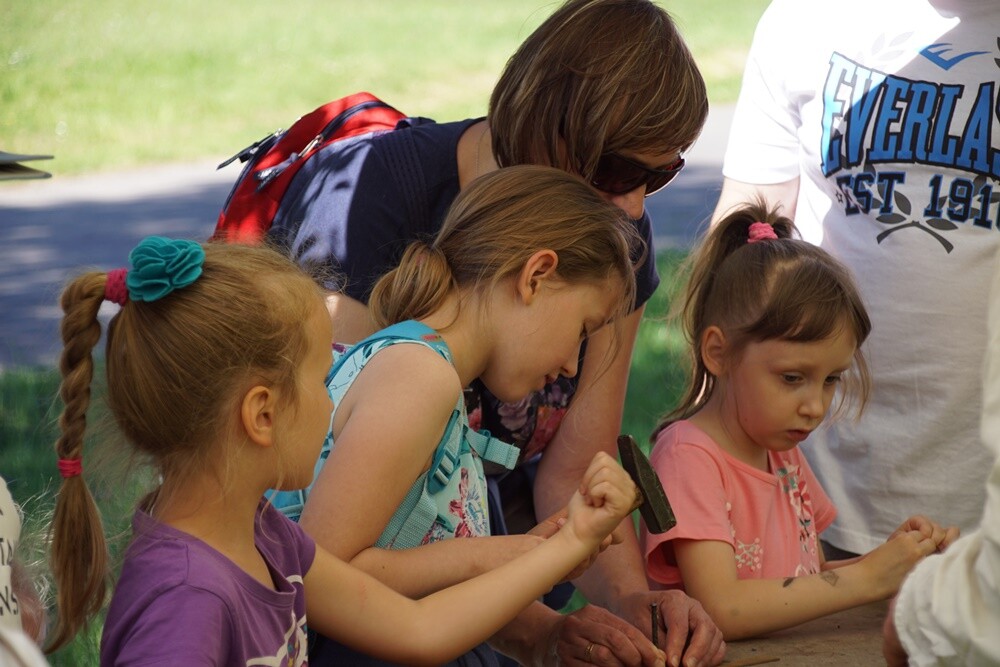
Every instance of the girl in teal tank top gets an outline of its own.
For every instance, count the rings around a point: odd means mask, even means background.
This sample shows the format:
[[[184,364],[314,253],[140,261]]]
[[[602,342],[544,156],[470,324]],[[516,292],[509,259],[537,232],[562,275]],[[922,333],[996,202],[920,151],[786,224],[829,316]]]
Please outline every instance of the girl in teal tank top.
[[[322,545],[406,595],[417,598],[494,567],[536,546],[556,523],[546,521],[531,535],[490,536],[483,459],[511,468],[517,461],[518,450],[469,427],[462,390],[477,378],[499,399],[513,403],[561,376],[574,377],[583,341],[602,326],[613,326],[632,310],[637,237],[625,214],[578,178],[550,167],[518,166],[483,175],[457,198],[435,240],[415,243],[408,248],[399,266],[376,283],[369,304],[376,323],[384,329],[345,351],[335,353],[337,359],[328,382],[336,403],[331,440],[318,463],[315,481],[304,496],[275,500],[294,513],[301,506],[301,525]],[[314,664],[378,664],[320,638],[310,656]],[[487,646],[457,664],[494,664]]]

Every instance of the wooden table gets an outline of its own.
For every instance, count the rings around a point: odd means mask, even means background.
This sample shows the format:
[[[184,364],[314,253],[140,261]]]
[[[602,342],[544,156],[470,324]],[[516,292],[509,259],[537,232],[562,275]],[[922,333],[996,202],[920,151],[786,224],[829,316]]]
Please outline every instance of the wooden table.
[[[757,639],[727,642],[726,665],[766,664],[775,667],[802,666],[806,667],[821,666],[854,667],[885,665],[881,650],[882,625],[888,608],[888,601],[880,601],[835,614]],[[768,657],[778,661],[764,662]]]

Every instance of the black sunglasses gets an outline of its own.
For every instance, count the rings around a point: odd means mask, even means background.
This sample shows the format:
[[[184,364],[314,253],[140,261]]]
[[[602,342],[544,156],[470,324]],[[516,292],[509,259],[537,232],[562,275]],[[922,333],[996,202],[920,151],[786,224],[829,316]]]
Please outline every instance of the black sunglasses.
[[[680,157],[672,164],[664,168],[654,169],[615,153],[604,153],[599,160],[590,183],[597,189],[612,195],[621,195],[632,191],[645,184],[645,197],[650,196],[664,187],[680,172],[685,165],[684,159]]]

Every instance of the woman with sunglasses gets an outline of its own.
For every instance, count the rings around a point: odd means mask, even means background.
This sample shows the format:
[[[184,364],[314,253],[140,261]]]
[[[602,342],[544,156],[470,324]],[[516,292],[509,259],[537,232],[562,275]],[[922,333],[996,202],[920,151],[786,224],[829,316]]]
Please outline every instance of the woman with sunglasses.
[[[540,25],[510,58],[492,94],[487,117],[444,123],[410,117],[394,130],[334,142],[306,164],[291,183],[268,235],[301,264],[331,277],[329,305],[341,342],[353,343],[376,330],[365,305],[375,280],[396,266],[409,242],[434,235],[453,199],[477,177],[505,165],[532,164],[553,166],[580,176],[628,214],[648,246],[637,271],[636,307],[623,328],[626,344],[614,355],[608,330],[588,339],[576,378],[560,377],[536,394],[514,405],[501,404],[480,386],[470,388],[470,414],[474,424],[521,448],[521,466],[492,487],[491,511],[492,533],[523,532],[564,505],[596,450],[615,452],[633,343],[645,303],[658,285],[650,222],[643,199],[671,181],[684,166],[683,155],[700,133],[708,111],[704,80],[667,12],[648,0],[568,0]],[[615,645],[643,640],[635,628],[650,636],[650,603],[657,603],[664,623],[659,632],[670,663],[720,663],[725,648],[718,630],[698,603],[675,591],[649,591],[631,520],[617,530],[622,543],[606,550],[586,574],[575,582],[592,604],[567,618],[537,604],[526,616],[532,621],[510,631],[511,642],[541,631],[555,643],[561,657],[600,663],[618,656]]]

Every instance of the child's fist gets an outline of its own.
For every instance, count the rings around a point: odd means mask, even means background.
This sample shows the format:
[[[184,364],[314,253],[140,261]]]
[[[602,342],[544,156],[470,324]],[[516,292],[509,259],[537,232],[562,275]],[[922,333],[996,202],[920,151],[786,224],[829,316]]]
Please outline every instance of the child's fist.
[[[638,489],[626,471],[608,454],[601,452],[594,457],[583,477],[579,488],[569,505],[569,520],[574,530],[581,539],[598,542],[602,540],[636,507],[638,500]]]
[[[914,515],[906,520],[890,537],[890,539],[900,534],[904,534],[910,531],[918,531],[926,538],[931,540],[935,543],[937,551],[942,552],[959,537],[960,530],[956,526],[943,527],[923,515]]]

